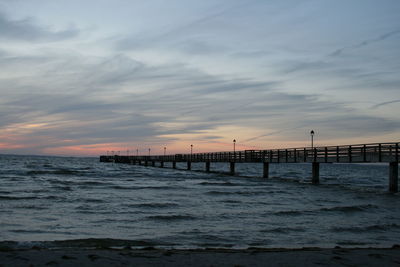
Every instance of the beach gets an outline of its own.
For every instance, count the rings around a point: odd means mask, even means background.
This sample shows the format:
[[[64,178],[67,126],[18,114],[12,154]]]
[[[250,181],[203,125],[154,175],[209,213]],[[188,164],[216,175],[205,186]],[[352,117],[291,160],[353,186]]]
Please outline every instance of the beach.
[[[328,249],[314,248],[290,249],[261,249],[253,248],[242,250],[218,249],[177,250],[157,249],[152,247],[141,249],[79,249],[75,248],[69,249],[32,249],[0,251],[0,266],[7,266],[98,266],[179,266],[276,266],[396,266],[400,266],[400,246],[395,246],[391,248],[355,248],[351,249],[339,248]]]

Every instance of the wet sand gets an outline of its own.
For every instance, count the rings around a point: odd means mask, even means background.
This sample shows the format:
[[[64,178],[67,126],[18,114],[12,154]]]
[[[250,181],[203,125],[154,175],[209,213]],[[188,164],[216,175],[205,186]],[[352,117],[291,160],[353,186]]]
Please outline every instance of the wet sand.
[[[5,249],[0,250],[0,266],[125,266],[381,266],[400,266],[400,245],[392,248],[362,248],[346,249],[342,248],[326,249],[314,248],[292,249],[259,249],[255,248],[243,250],[221,249],[175,250],[156,249],[154,248],[136,249],[84,249],[80,248],[62,249],[29,249],[25,250]]]

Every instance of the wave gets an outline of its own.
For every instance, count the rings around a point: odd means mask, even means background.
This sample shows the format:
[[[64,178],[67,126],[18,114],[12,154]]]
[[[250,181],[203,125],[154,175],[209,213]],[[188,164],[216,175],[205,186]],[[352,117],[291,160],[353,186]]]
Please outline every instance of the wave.
[[[56,169],[54,170],[35,170],[27,171],[26,174],[30,176],[41,175],[53,174],[58,175],[73,175],[84,174],[80,172],[75,170],[65,169]]]
[[[111,185],[111,183],[104,182],[100,181],[82,181],[80,182],[76,182],[77,185]]]
[[[272,213],[275,215],[282,216],[289,216],[300,215],[304,214],[304,211],[288,210],[286,211],[280,211]]]
[[[34,196],[19,196],[21,197],[17,196],[1,196],[0,194],[0,200],[27,200],[38,199],[38,197]]]
[[[50,196],[40,197],[43,199],[53,200],[60,199],[65,199],[65,197],[63,197],[55,195],[48,195]]]
[[[164,208],[175,207],[180,206],[176,203],[138,203],[136,204],[129,204],[125,205],[125,206],[137,208]]]
[[[22,209],[38,210],[45,210],[49,208],[44,206],[39,206],[31,204],[26,204],[28,205],[18,205],[13,208]]]
[[[306,230],[305,228],[299,227],[275,227],[277,228],[265,229],[260,231],[260,232],[267,233],[283,233],[300,232],[305,232]]]
[[[226,191],[217,191],[213,190],[205,193],[205,194],[212,195],[236,195],[251,196],[263,194],[266,192],[260,191],[232,191],[234,192]]]
[[[359,233],[373,231],[384,231],[396,229],[400,229],[400,225],[394,223],[392,224],[384,224],[380,225],[380,224],[365,226],[354,226],[342,227],[338,226],[334,227],[331,228],[331,231],[338,232],[346,232]]]
[[[87,203],[103,203],[106,201],[102,199],[86,198],[83,198],[75,200],[78,202]]]
[[[188,220],[192,220],[196,219],[196,217],[189,215],[156,215],[152,216],[148,216],[147,219],[158,221],[175,221]]]
[[[65,191],[72,191],[73,189],[69,186],[63,186],[59,185],[61,186],[54,186],[53,188],[58,190]]]
[[[171,246],[175,244],[171,243],[167,243],[158,241],[154,242],[146,240],[126,240],[122,239],[102,238],[89,238],[85,239],[81,239],[61,240],[51,241],[29,242],[5,241],[0,241],[0,248],[19,249],[44,248],[49,248],[53,249],[62,248],[110,248],[117,247],[115,248],[134,247],[141,248],[145,247],[164,246]]]
[[[20,229],[16,229],[14,230],[9,230],[10,232],[17,233],[22,233],[26,234],[24,233],[33,234],[41,234],[54,233],[52,234],[56,233],[67,234],[72,234],[69,232],[60,232],[44,230],[32,230]]]
[[[220,202],[229,203],[234,203],[234,204],[238,203],[242,203],[243,201],[238,200],[228,199],[229,200],[224,200]]]
[[[202,182],[198,184],[203,185],[221,186],[237,186],[239,185],[234,183],[228,182]]]
[[[365,211],[369,209],[376,208],[377,208],[377,206],[369,204],[365,204],[367,205],[344,206],[340,206],[325,208],[318,209],[316,210],[295,210],[279,211],[272,214],[277,215],[302,215],[306,213],[321,212],[319,211],[328,212],[340,212],[347,213]]]
[[[182,189],[186,189],[185,187],[173,186],[125,186],[115,185],[110,188],[122,190],[144,190],[148,189],[153,190],[171,190]]]
[[[371,204],[367,204],[365,205],[346,206],[339,206],[335,207],[325,208],[320,209],[320,211],[325,211],[332,212],[330,211],[337,212],[335,211],[346,212],[352,212],[363,211],[374,208],[377,208],[377,206]]]

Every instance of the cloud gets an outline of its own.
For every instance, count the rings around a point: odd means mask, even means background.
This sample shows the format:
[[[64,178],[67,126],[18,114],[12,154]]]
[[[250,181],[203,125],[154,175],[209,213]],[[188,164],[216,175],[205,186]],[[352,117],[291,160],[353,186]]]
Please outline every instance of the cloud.
[[[169,26],[165,26],[158,30],[143,33],[132,36],[123,36],[115,39],[114,48],[119,51],[139,50],[153,48],[172,50],[191,55],[199,55],[220,53],[224,53],[228,48],[228,44],[218,43],[214,40],[220,38],[219,34],[215,35],[215,31],[222,27],[221,33],[232,29],[224,28],[219,22],[217,28],[215,22],[219,19],[233,14],[238,10],[249,7],[259,2],[255,0],[251,1],[241,1],[234,3],[228,1],[217,4],[212,3],[208,9],[197,12],[193,16],[185,17],[178,23]],[[215,29],[210,31],[210,27]]]
[[[364,47],[374,43],[382,41],[392,36],[400,33],[400,30],[394,30],[389,32],[388,32],[374,38],[369,39],[353,45],[340,48],[336,50],[329,54],[329,56],[335,57],[336,56],[340,56],[344,51],[348,50],[352,50]]]
[[[26,18],[21,20],[13,20],[9,19],[6,15],[0,12],[0,39],[6,40],[10,40],[35,42],[58,41],[68,39],[75,37],[79,34],[79,30],[75,28],[70,28],[65,30],[57,31],[53,31],[43,26],[38,25],[34,20],[30,18]]]
[[[230,134],[251,143],[274,139],[298,140],[305,130],[318,125],[318,132],[324,132],[325,138],[343,138],[360,135],[360,128],[366,136],[398,130],[398,121],[360,114],[358,110],[336,99],[326,97],[321,89],[319,94],[287,90],[291,86],[316,85],[324,74],[330,78],[347,77],[352,80],[370,79],[371,75],[361,76],[367,73],[358,64],[340,65],[333,58],[312,56],[303,61],[295,59],[307,57],[276,57],[269,51],[250,46],[247,52],[224,52],[230,44],[220,45],[197,34],[206,28],[205,24],[218,16],[217,12],[208,16],[163,32],[152,33],[147,36],[124,36],[113,43],[117,47],[116,51],[109,50],[103,55],[92,56],[82,53],[66,52],[62,49],[27,55],[13,55],[0,50],[0,90],[2,94],[0,110],[0,121],[1,139],[33,146],[33,150],[39,152],[68,145],[79,146],[102,144],[165,143],[176,140],[181,136],[195,136],[199,141],[213,142]],[[225,53],[235,58],[251,58],[253,63],[262,65],[257,59],[261,58],[270,65],[259,68],[263,77],[242,79],[247,75],[231,76],[214,74],[180,62],[186,60],[170,60],[164,64],[149,64],[143,59],[138,59],[128,50],[147,49],[156,57],[165,53],[160,47],[175,49],[185,54],[201,55],[213,61],[216,53]],[[38,25],[32,19],[10,20],[0,13],[0,31],[5,33],[1,38],[13,40],[34,41],[61,40],[78,36],[79,30],[53,31]],[[275,67],[284,65],[284,76],[264,75],[265,69]],[[316,73],[305,82],[297,77],[287,77],[299,71]],[[380,37],[381,41],[397,33],[391,33]],[[248,130],[251,134],[240,132],[238,128]],[[219,132],[221,128],[234,130]],[[194,29],[196,34],[190,35]]]
[[[396,103],[400,103],[400,99],[396,99],[398,100],[394,100],[380,103],[375,105],[370,108],[372,109],[376,109],[387,105]]]

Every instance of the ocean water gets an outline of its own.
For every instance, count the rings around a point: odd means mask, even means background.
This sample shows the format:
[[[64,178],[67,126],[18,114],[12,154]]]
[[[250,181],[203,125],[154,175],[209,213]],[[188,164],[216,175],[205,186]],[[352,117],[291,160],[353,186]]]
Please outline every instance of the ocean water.
[[[400,243],[400,194],[387,193],[388,169],[387,164],[321,164],[321,185],[310,185],[311,164],[270,164],[270,179],[261,178],[262,164],[236,164],[238,176],[230,176],[223,173],[228,171],[228,164],[220,163],[211,164],[212,173],[179,170],[99,162],[98,158],[73,158],[34,156],[13,156],[1,155],[0,162],[0,245],[29,246],[33,244],[41,246],[100,246],[104,245],[141,247],[146,246],[177,248],[193,248],[216,247],[220,248],[277,247],[293,248],[302,247],[385,247]],[[194,163],[191,168],[198,170],[204,169],[204,164]],[[178,163],[178,168],[184,169],[186,164]]]

